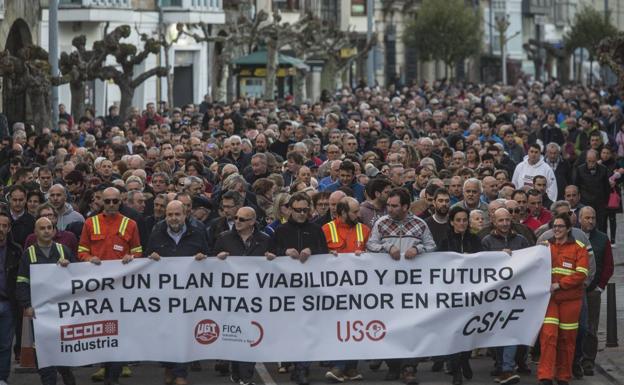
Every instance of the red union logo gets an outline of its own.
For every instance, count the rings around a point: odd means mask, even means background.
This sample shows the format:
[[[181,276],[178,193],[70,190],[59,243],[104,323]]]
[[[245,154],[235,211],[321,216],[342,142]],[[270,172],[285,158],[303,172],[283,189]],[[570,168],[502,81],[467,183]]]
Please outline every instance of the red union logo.
[[[386,334],[386,326],[382,321],[376,320],[371,321],[366,324],[360,320],[356,320],[354,321],[346,321],[343,326],[341,321],[337,321],[337,339],[341,342],[347,342],[351,340],[357,342],[361,342],[366,338],[374,342],[382,340]]]
[[[195,339],[201,344],[207,345],[212,343],[218,339],[220,332],[219,326],[215,321],[207,319],[208,320],[203,320],[198,323],[195,328]]]
[[[60,332],[62,341],[69,341],[90,338],[108,336],[118,335],[118,320],[103,320],[105,321],[100,321],[71,325],[67,325],[61,326]]]

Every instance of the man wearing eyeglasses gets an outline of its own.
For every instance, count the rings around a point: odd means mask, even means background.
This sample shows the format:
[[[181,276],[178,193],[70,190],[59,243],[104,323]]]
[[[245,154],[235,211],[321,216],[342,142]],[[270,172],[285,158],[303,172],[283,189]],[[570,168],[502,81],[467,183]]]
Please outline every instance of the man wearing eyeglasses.
[[[276,242],[275,247],[276,255],[287,255],[304,263],[311,255],[328,253],[327,243],[321,227],[309,221],[312,204],[311,198],[306,193],[296,193],[290,199],[288,203],[291,210],[288,222],[281,225],[277,228],[275,235]],[[305,385],[309,383],[308,378],[309,362],[295,362],[295,370],[290,378],[299,385]]]
[[[84,224],[78,248],[79,260],[92,263],[99,266],[103,260],[121,260],[125,265],[134,259],[142,256],[143,250],[141,245],[138,227],[135,221],[119,213],[121,202],[121,193],[116,187],[107,187],[102,194],[103,208],[100,213],[87,219]],[[117,384],[123,364],[118,363],[105,363],[104,384],[108,385]]]
[[[232,190],[228,190],[222,195],[219,213],[220,217],[211,221],[208,226],[208,242],[209,246],[208,253],[210,255],[216,255],[213,251],[214,247],[216,244],[217,239],[221,233],[233,229],[235,225],[234,219],[238,210],[242,207],[244,200],[240,193]]]

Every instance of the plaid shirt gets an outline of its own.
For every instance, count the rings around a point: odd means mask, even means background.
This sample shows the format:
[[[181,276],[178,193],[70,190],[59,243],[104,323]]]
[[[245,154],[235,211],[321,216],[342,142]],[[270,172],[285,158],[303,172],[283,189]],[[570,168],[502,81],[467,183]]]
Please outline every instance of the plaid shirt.
[[[397,221],[393,219],[388,215],[383,216],[376,221],[367,245],[368,250],[374,252],[388,252],[394,246],[400,249],[401,255],[410,248],[415,248],[419,254],[429,252],[435,251],[436,245],[431,233],[425,221],[410,213],[401,221]]]

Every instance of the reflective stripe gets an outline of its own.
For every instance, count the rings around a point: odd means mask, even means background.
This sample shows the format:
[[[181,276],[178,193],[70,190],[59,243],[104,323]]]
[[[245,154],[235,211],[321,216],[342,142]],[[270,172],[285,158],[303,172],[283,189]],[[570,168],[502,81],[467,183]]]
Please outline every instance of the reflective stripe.
[[[567,276],[572,274],[576,272],[575,271],[570,269],[564,268],[552,268],[552,274],[559,274]]]
[[[20,283],[28,283],[30,282],[29,278],[22,276],[18,276],[16,282],[18,283],[22,282]]]
[[[136,247],[131,249],[130,252],[133,253],[142,253],[143,249],[142,250],[142,246],[138,246]]]
[[[28,248],[28,250],[30,261],[31,263],[35,263],[37,262],[36,251],[34,245],[33,245]]]
[[[100,225],[98,216],[97,215],[93,217],[92,216],[93,231],[94,235],[100,235],[101,233]]]
[[[587,269],[583,267],[577,267],[576,270],[578,272],[585,273],[583,274],[588,275],[588,269]]]
[[[550,317],[546,317],[544,320],[544,324],[548,324],[559,325],[559,319],[557,318]]]
[[[126,217],[124,217],[120,223],[119,232],[122,236],[124,236],[129,222],[129,219]]]
[[[60,256],[60,259],[58,260],[65,260],[65,257],[64,250],[61,244],[57,243],[55,243],[56,246]]]
[[[78,249],[79,252],[90,252],[90,249],[86,247],[82,246],[79,246]]]
[[[356,224],[356,229],[357,241],[361,243],[364,243],[363,228],[361,223],[357,223],[359,224]]]
[[[585,248],[585,244],[579,240],[576,240],[576,243],[580,246],[584,248]]]
[[[560,329],[565,330],[577,330],[579,324],[577,323],[560,323],[559,326]]]
[[[328,224],[329,229],[332,243],[338,243],[339,241],[337,230],[336,226],[334,221],[330,221]]]

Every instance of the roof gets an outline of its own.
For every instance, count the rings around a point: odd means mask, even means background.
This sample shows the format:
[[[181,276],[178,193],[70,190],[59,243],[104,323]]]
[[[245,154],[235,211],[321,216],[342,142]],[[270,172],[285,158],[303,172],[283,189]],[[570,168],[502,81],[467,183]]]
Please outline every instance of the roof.
[[[254,52],[246,56],[241,57],[233,61],[233,64],[237,65],[256,66],[265,66],[267,63],[267,51],[265,50]],[[279,53],[278,56],[278,66],[289,66],[294,67],[298,69],[307,71],[309,68],[304,61],[294,57]]]

